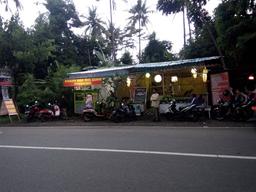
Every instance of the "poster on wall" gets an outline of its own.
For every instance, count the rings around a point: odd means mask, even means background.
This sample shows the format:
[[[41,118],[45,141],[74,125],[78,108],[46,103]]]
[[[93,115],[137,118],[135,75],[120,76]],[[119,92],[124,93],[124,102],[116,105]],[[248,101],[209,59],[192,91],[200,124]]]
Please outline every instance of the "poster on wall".
[[[228,72],[222,72],[224,73],[212,74],[211,77],[211,87],[212,97],[212,101],[213,105],[216,105],[220,95],[222,94],[225,89],[229,89],[230,88],[229,77]]]
[[[133,104],[135,111],[136,115],[139,116],[145,111],[145,107],[147,96],[147,89],[144,87],[135,87],[134,94],[134,104]]]
[[[147,93],[147,89],[143,87],[136,87],[134,93],[134,103],[139,104],[145,104],[146,100]]]

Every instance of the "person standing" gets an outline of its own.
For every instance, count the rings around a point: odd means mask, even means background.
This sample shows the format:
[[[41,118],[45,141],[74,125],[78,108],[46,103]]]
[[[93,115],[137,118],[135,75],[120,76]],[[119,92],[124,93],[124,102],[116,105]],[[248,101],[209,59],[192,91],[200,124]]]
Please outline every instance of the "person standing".
[[[68,119],[67,110],[68,103],[67,99],[63,94],[60,101],[60,115],[62,119],[67,120]]]
[[[159,95],[156,90],[157,89],[153,89],[153,94],[152,94],[150,99],[151,103],[151,107],[153,107],[154,113],[154,117],[153,121],[160,121],[159,109],[160,99]]]

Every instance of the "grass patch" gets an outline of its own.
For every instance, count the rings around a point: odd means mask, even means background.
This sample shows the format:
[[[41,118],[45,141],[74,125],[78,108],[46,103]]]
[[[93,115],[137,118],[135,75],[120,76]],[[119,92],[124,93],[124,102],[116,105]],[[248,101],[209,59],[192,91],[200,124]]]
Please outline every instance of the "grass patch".
[[[6,116],[0,116],[0,124],[6,124],[11,123],[8,115],[4,115]],[[19,122],[18,116],[15,115],[10,117],[13,123],[14,122]]]

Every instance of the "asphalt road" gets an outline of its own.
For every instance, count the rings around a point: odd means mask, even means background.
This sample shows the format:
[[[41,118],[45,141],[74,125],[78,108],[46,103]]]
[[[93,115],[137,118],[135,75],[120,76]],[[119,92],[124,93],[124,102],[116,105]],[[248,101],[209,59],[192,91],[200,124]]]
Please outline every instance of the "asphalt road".
[[[170,128],[158,126],[145,127],[141,126],[125,126],[103,127],[99,126],[85,127],[31,127],[27,128],[23,127],[0,127],[0,192],[125,192],[129,191],[148,192],[170,192],[175,191],[180,192],[201,191],[214,192],[227,191],[256,192],[256,128],[250,128]]]

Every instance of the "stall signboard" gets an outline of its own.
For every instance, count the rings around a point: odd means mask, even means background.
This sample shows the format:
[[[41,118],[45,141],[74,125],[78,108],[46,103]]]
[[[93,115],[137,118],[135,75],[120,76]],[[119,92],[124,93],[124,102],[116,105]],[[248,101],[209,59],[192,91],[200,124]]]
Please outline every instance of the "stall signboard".
[[[3,100],[1,105],[0,112],[0,116],[7,115],[9,115],[10,122],[12,122],[10,115],[11,116],[17,116],[18,118],[19,119],[20,119],[15,105],[12,99],[5,99],[7,100]]]
[[[18,115],[16,108],[12,99],[6,99],[8,100],[3,100],[2,103],[0,111],[0,115]]]
[[[147,89],[143,87],[136,87],[134,93],[134,103],[141,104],[145,104],[147,95]]]
[[[212,97],[212,101],[213,105],[216,105],[220,95],[222,94],[225,89],[229,89],[230,88],[229,77],[228,72],[222,72],[224,73],[212,74],[211,77],[211,87]]]
[[[75,90],[74,93],[74,112],[77,114],[82,114],[83,110],[85,106],[85,99],[87,94],[88,94],[92,95],[94,106],[95,104],[98,99],[99,91],[98,89],[93,89],[95,90]]]
[[[75,87],[84,86],[99,85],[102,83],[102,79],[100,78],[82,78],[78,79],[68,79],[64,80],[64,87]]]

